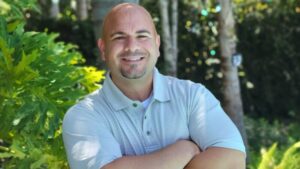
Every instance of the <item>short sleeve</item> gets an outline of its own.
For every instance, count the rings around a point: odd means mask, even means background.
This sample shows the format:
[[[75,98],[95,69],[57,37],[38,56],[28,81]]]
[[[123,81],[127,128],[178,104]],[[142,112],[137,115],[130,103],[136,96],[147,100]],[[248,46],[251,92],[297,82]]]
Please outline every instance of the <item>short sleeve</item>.
[[[105,124],[101,118],[94,112],[83,105],[79,104],[72,107],[66,114],[63,121],[63,139],[65,147],[67,154],[69,164],[71,169],[100,169],[105,165],[122,156],[119,143],[115,139],[109,129]]]
[[[245,153],[245,147],[241,136],[237,128],[221,107],[220,102],[214,97],[212,93],[203,86],[199,84],[195,84],[190,92],[190,96],[189,110],[190,114],[189,121],[189,129],[191,138],[203,151],[210,147],[220,147],[233,149],[241,151]]]

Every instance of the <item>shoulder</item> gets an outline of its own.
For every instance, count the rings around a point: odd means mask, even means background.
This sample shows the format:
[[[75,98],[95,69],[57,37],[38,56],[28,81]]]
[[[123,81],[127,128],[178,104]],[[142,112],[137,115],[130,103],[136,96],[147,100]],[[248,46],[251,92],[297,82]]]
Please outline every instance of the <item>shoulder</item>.
[[[168,87],[175,93],[181,95],[181,94],[188,95],[192,95],[196,93],[202,93],[204,94],[207,90],[205,86],[203,84],[194,82],[190,80],[180,79],[175,77],[167,76],[163,76],[166,82]]]
[[[100,104],[99,100],[100,98],[101,89],[99,89],[95,91],[94,92],[87,95],[81,100],[79,100],[76,104],[69,108],[66,114],[66,115],[70,114],[79,113],[84,113],[84,114],[95,111],[95,106],[98,104]]]
[[[213,107],[219,105],[219,101],[204,85],[200,83],[196,83],[192,81],[188,80],[179,79],[174,77],[166,76],[162,76],[164,77],[167,88],[166,90],[169,92],[170,98],[174,99],[175,102],[181,106],[186,106],[188,112],[195,109]]]
[[[68,109],[64,117],[63,122],[63,127],[65,128],[71,126],[76,126],[72,124],[79,123],[88,124],[92,124],[96,121],[105,123],[104,117],[101,114],[106,107],[107,110],[107,106],[104,102],[103,96],[101,89],[98,89],[92,93],[84,97],[84,98]]]

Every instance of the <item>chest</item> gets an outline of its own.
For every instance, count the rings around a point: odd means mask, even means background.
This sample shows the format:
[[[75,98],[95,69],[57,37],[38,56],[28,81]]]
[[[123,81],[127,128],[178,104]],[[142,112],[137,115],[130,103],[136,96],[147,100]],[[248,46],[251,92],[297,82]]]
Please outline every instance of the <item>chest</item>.
[[[188,123],[187,112],[182,108],[183,106],[178,105],[174,106],[174,104],[170,102],[164,103],[160,103],[154,102],[145,110],[141,105],[137,105],[130,107],[132,108],[125,109],[120,112],[114,113],[114,117],[109,119],[109,125],[110,123],[112,133],[117,141],[119,142],[121,150],[124,155],[137,155],[146,154],[162,148],[174,143],[178,140],[183,139],[189,139]]]

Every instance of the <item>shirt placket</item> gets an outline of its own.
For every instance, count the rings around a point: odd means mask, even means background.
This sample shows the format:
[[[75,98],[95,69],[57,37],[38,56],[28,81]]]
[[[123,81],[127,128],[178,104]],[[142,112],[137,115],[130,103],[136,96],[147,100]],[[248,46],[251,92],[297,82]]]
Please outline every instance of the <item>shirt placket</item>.
[[[143,122],[143,134],[144,138],[145,148],[148,154],[149,153],[153,151],[153,149],[155,149],[159,146],[156,139],[156,134],[154,129],[152,115],[153,113],[151,109],[151,105],[149,105],[149,106],[144,113]]]

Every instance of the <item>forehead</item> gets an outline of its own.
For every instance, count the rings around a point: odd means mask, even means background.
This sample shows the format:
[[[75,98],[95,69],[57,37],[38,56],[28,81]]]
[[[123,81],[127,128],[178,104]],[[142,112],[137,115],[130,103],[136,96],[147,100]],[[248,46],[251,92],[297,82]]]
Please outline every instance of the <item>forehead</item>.
[[[131,6],[126,6],[124,7],[116,10],[112,10],[109,14],[105,20],[104,30],[106,34],[109,34],[116,31],[120,31],[126,33],[132,32],[136,32],[142,30],[147,30],[151,33],[155,33],[155,28],[152,19],[150,15],[146,10],[141,7]]]

